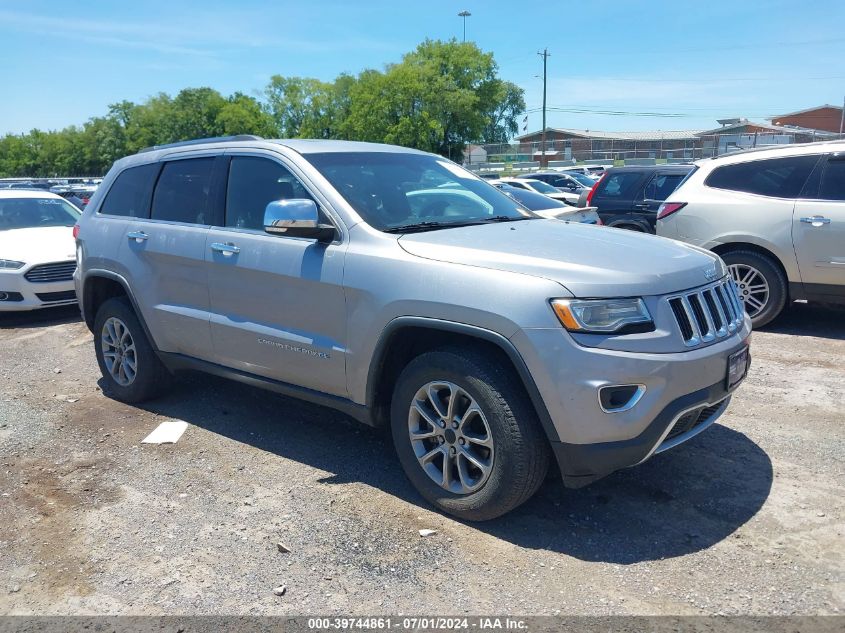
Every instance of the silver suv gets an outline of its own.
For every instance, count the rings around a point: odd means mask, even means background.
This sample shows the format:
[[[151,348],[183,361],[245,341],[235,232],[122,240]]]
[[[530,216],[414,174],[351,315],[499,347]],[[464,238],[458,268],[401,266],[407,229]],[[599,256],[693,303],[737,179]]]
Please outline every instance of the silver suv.
[[[154,148],[116,162],[88,206],[77,228],[76,288],[108,392],[122,401],[138,402],[155,396],[170,383],[169,374],[183,370],[205,371],[339,409],[370,426],[389,425],[401,465],[421,495],[442,510],[468,520],[492,519],[521,504],[536,491],[554,457],[568,486],[577,487],[666,450],[700,433],[723,413],[748,368],[750,326],[722,260],[709,252],[653,236],[540,218],[482,180],[442,157],[400,147],[336,141],[268,141],[252,137],[229,137]]]

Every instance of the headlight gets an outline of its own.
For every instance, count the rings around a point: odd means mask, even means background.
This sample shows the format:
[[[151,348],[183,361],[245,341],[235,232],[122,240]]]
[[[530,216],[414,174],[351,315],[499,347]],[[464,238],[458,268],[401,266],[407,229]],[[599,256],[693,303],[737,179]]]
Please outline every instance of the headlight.
[[[651,331],[654,326],[651,316],[642,298],[619,299],[577,300],[573,299],[555,299],[550,302],[557,316],[565,328],[570,331],[588,333],[625,333]]]
[[[25,264],[25,262],[20,262],[20,261],[0,259],[0,270],[5,269],[9,269],[13,270],[22,268]]]

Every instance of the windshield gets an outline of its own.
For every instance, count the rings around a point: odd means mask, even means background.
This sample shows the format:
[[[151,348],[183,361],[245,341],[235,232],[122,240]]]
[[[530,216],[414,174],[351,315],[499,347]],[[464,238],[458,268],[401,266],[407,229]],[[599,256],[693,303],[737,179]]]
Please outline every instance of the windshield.
[[[586,186],[591,187],[596,183],[596,180],[585,175],[576,172],[574,173],[568,173],[567,175],[575,180],[579,183]]]
[[[426,224],[430,229],[508,219],[525,219],[535,217],[488,183],[453,163],[439,157],[421,154],[389,152],[340,152],[305,154],[305,158],[321,172],[334,187],[368,224],[379,230],[388,231],[414,225]]]
[[[553,186],[545,182],[538,180],[531,180],[526,183],[534,190],[544,194],[548,193],[552,193],[554,194],[559,193],[559,190]]]
[[[46,198],[0,198],[0,231],[5,230],[40,227],[74,226],[81,214],[69,203],[62,199]]]

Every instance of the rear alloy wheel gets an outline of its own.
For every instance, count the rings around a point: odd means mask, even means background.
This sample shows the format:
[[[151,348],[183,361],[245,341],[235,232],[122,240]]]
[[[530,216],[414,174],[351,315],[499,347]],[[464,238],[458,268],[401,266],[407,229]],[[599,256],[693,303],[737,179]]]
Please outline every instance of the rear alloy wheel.
[[[787,297],[787,290],[785,277],[778,264],[769,257],[759,252],[744,250],[726,252],[722,257],[727,265],[730,274],[737,286],[739,295],[755,329],[767,324],[779,315],[785,305]]]
[[[113,380],[121,386],[129,386],[135,379],[137,372],[137,357],[135,343],[127,326],[118,317],[110,317],[103,326],[101,334],[101,342],[103,359],[107,369]]]
[[[97,311],[93,330],[96,356],[103,378],[103,390],[117,400],[132,403],[141,402],[155,397],[163,392],[169,384],[169,374],[152,347],[127,297],[115,297],[104,302]]]

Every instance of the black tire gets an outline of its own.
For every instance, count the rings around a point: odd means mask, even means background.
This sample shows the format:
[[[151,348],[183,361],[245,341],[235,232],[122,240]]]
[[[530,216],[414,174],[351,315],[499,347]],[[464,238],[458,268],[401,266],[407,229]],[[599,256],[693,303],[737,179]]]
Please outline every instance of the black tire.
[[[769,293],[762,309],[752,317],[752,327],[758,329],[768,324],[782,312],[786,303],[788,295],[787,282],[785,276],[777,262],[770,257],[755,251],[747,250],[735,250],[724,254],[722,258],[729,267],[735,265],[746,266],[756,269],[764,278],[768,286]]]
[[[96,357],[105,383],[104,392],[118,400],[129,403],[139,403],[156,397],[164,392],[168,384],[170,375],[153,349],[128,299],[124,297],[110,298],[102,304],[96,314],[94,326],[94,338]],[[103,329],[107,321],[113,318],[119,319],[125,326],[134,343],[136,372],[131,382],[125,385],[118,382],[109,370],[104,355]]]
[[[408,478],[425,499],[440,509],[461,519],[473,521],[489,520],[503,515],[529,499],[537,490],[543,481],[549,466],[550,449],[534,408],[515,372],[492,353],[467,347],[447,347],[422,354],[408,364],[398,378],[391,405],[392,436],[399,460]],[[474,399],[483,412],[489,426],[494,448],[490,473],[480,488],[467,494],[458,494],[445,489],[431,479],[417,460],[409,435],[409,413],[412,402],[418,390],[432,381],[448,381],[457,385]]]

